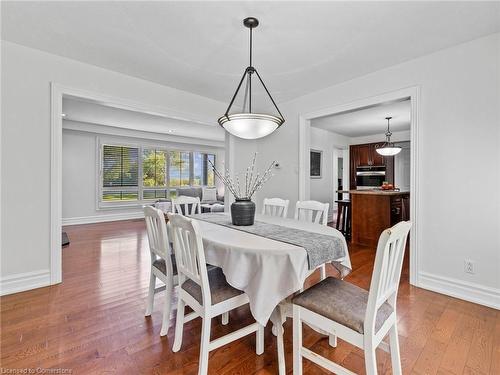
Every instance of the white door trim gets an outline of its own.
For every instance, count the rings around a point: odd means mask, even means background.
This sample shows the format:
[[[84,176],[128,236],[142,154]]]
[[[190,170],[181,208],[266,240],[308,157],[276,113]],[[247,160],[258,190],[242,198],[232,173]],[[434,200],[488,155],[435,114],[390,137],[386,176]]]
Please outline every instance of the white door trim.
[[[410,236],[410,284],[417,286],[420,284],[418,278],[420,268],[419,255],[420,233],[419,228],[420,200],[419,177],[420,173],[419,166],[420,149],[419,126],[419,112],[420,90],[419,86],[415,86],[380,94],[374,96],[353,101],[345,104],[337,105],[306,113],[299,114],[299,200],[308,200],[310,197],[310,181],[307,175],[309,160],[310,136],[310,120],[316,118],[375,105],[382,103],[400,100],[404,98],[410,98],[411,102],[411,181],[410,218],[413,224]]]
[[[154,106],[144,103],[137,102],[100,93],[92,92],[87,90],[66,86],[55,82],[51,82],[51,144],[50,195],[50,285],[62,282],[62,258],[61,237],[62,215],[62,112],[63,95],[71,96],[94,101],[104,104],[116,106],[116,107],[175,119],[209,125],[215,124],[213,119],[181,112],[170,108]],[[231,143],[226,143],[226,157],[230,160],[234,159],[231,156],[234,151]]]

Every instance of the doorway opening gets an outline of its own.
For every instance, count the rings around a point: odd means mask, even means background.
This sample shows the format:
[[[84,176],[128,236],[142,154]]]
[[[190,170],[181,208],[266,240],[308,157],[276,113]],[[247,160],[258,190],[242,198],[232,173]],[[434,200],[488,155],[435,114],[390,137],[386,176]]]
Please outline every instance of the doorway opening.
[[[351,226],[351,233],[356,237],[351,239],[351,246],[369,246],[376,249],[376,242],[382,230],[389,227],[402,220],[411,220],[413,225],[409,240],[408,273],[410,283],[418,286],[418,196],[418,121],[417,110],[418,88],[414,87],[305,114],[300,116],[300,131],[299,135],[300,153],[299,184],[299,199],[321,199],[317,186],[321,185],[329,193],[322,196],[324,201],[333,202],[332,216],[330,225],[337,227],[340,202],[347,201],[351,208]],[[388,213],[385,221],[378,217],[369,219],[365,215],[363,220],[359,220],[359,213],[352,209],[352,197],[359,189],[368,188],[375,192],[381,188],[385,181],[395,195],[402,193],[398,199],[388,199]],[[331,152],[333,178],[329,181],[325,179],[322,184],[309,179],[307,157],[311,147],[326,153],[325,164]],[[380,155],[377,150],[386,139],[387,122],[384,118],[392,115],[391,129],[392,135],[390,140],[402,149],[398,155],[387,157]],[[371,234],[364,238],[358,234],[369,229],[355,224],[356,220],[372,223],[385,223],[383,228],[375,229],[376,235]],[[338,175],[342,159],[342,178]],[[324,140],[323,145],[316,144],[318,139]],[[364,202],[365,207],[372,207],[371,203]],[[339,149],[344,151],[341,158]]]
[[[142,217],[142,204],[151,204],[160,199],[168,199],[180,187],[205,184],[212,179],[204,172],[205,160],[215,155],[215,164],[229,161],[231,147],[224,132],[209,119],[191,118],[186,114],[147,105],[52,83],[51,88],[51,194],[50,240],[51,254],[50,262],[51,284],[63,282],[61,234],[63,225],[95,223]],[[110,168],[116,164],[115,155],[120,155],[121,167],[117,167],[106,176],[104,172],[105,159],[111,161]],[[163,156],[172,161],[163,171],[156,163]],[[148,162],[156,168],[146,168]],[[83,178],[80,184],[74,182]],[[176,163],[177,158],[184,163]],[[154,164],[150,159],[154,157]]]

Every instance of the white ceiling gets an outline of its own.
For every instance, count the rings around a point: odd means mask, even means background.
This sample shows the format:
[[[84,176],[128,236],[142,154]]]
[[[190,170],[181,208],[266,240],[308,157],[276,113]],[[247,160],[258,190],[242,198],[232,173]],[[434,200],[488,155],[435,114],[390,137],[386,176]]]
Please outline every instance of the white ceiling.
[[[166,134],[170,136],[179,136],[207,140],[220,141],[224,141],[224,130],[218,125],[213,125],[201,124],[175,119],[129,110],[114,107],[84,100],[68,97],[63,98],[63,107],[64,119],[86,123],[102,125],[125,129],[142,131],[160,134]]]
[[[283,101],[420,56],[492,33],[500,31],[500,2],[256,2],[148,2],[144,1],[88,2],[16,2],[2,1],[2,38],[14,42],[226,102],[229,100],[248,61],[248,33],[241,23],[244,17],[257,16],[261,22],[254,35],[254,63],[277,101]]]
[[[349,137],[358,137],[385,133],[387,126],[387,121],[384,117],[392,116],[390,123],[390,128],[391,132],[410,130],[410,104],[410,100],[406,100],[398,102],[383,104],[376,106],[355,111],[328,116],[311,120],[311,126],[326,130]]]

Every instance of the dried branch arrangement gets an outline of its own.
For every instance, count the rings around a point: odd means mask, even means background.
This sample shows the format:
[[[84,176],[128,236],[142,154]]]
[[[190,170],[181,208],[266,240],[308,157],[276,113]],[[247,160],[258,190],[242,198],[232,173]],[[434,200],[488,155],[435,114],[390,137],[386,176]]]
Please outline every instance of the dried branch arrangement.
[[[259,172],[255,173],[255,163],[257,154],[255,152],[251,165],[247,167],[244,180],[240,182],[238,174],[234,180],[230,175],[227,169],[224,174],[220,172],[210,160],[208,160],[215,174],[223,183],[226,186],[236,199],[251,199],[254,194],[273,176],[272,171],[276,162],[276,161],[271,162],[265,172],[261,174]]]

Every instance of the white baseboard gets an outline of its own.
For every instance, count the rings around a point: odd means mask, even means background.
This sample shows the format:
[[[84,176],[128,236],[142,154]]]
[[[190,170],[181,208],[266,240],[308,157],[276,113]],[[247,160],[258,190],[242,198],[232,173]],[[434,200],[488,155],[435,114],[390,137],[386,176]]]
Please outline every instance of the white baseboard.
[[[83,224],[87,224],[96,223],[116,221],[133,219],[144,218],[144,215],[142,211],[137,212],[127,213],[118,213],[102,215],[80,217],[62,218],[62,224],[63,226]]]
[[[47,270],[42,270],[24,273],[21,273],[7,276],[2,278],[0,282],[0,295],[6,295],[28,290],[34,289],[47,286],[51,284],[50,276],[50,272],[47,268]]]
[[[495,288],[488,287],[465,281],[432,274],[425,272],[420,272],[418,276],[418,281],[419,287],[450,296],[496,309],[500,309],[500,290]]]

